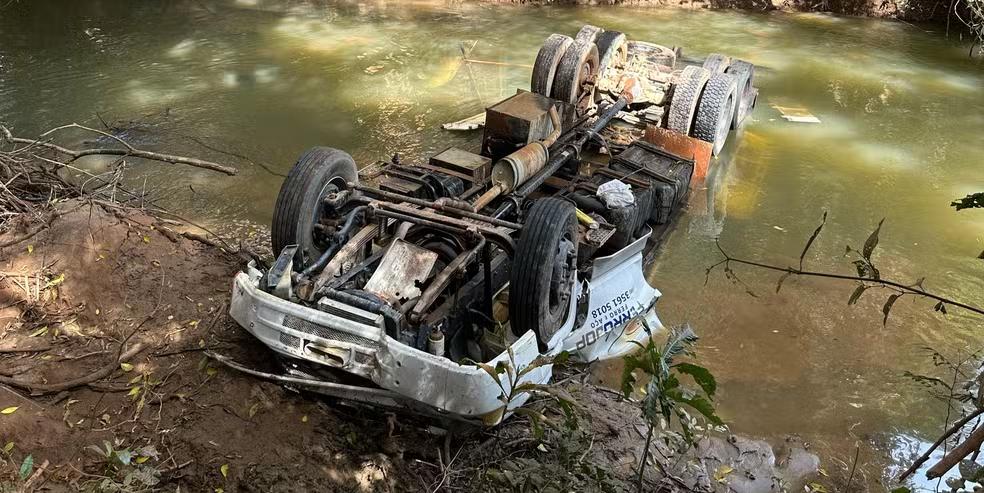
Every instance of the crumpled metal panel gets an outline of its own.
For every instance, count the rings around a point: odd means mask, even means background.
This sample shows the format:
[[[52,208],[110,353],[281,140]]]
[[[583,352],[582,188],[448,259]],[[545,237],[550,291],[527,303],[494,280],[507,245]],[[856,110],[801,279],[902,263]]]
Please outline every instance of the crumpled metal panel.
[[[365,286],[365,290],[381,297],[385,300],[398,303],[420,296],[421,292],[419,285],[425,281],[432,271],[438,257],[437,253],[417,246],[402,240],[394,240],[370,279]]]
[[[643,268],[643,252],[652,230],[613,255],[595,258],[593,277],[587,286],[584,296],[588,296],[588,309],[584,323],[564,339],[563,347],[579,360],[588,362],[616,358],[638,348],[632,341],[643,343],[648,336],[638,322],[632,322],[638,316],[643,315],[655,333],[663,329],[655,313],[654,303],[662,294],[645,280]]]
[[[686,159],[692,159],[694,163],[694,171],[692,183],[706,178],[712,151],[712,144],[671,130],[650,125],[646,129],[643,139],[644,141],[659,147],[671,153]]]

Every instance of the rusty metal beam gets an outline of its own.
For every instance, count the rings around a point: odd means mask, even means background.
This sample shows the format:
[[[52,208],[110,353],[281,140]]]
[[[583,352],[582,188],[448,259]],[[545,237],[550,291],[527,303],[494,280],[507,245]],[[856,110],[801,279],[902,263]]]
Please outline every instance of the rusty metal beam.
[[[484,227],[462,221],[463,224],[450,224],[433,220],[437,218],[448,220],[454,219],[436,215],[431,218],[420,216],[424,211],[415,209],[391,210],[386,207],[374,209],[374,214],[433,228],[442,231],[458,235],[469,235],[471,230],[487,238],[511,256],[515,251],[515,246],[511,237],[499,230],[489,227]],[[384,204],[376,201],[368,201],[372,204]],[[392,208],[395,204],[387,204]]]
[[[402,195],[352,183],[348,186],[357,190],[390,200],[403,202],[454,215],[483,222],[497,226],[518,230],[522,228],[522,224],[503,220],[453,206]]]
[[[417,324],[423,318],[424,314],[437,299],[441,292],[445,290],[455,275],[462,273],[467,267],[478,255],[482,250],[486,244],[485,238],[481,236],[475,246],[464,252],[459,255],[446,266],[433,280],[425,291],[421,295],[411,312],[410,321]]]
[[[298,290],[301,298],[310,301],[317,292],[332,279],[339,275],[346,262],[356,263],[358,253],[370,242],[378,236],[380,229],[379,224],[369,224],[360,229],[335,255],[321,272],[315,277],[311,283]]]

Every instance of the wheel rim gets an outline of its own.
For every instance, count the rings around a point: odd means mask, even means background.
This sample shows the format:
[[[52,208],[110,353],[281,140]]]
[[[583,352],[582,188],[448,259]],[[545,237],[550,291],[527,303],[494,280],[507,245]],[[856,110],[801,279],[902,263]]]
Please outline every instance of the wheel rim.
[[[582,110],[587,109],[593,102],[591,97],[593,93],[594,84],[597,82],[596,77],[593,81],[592,77],[597,71],[597,66],[593,65],[592,60],[588,59],[582,66],[578,76],[577,97],[577,106]]]
[[[575,246],[571,238],[571,233],[567,232],[558,245],[551,276],[551,288],[548,307],[552,319],[566,310],[570,297],[570,290],[573,283],[573,274],[576,269],[576,253]]]
[[[317,199],[319,206],[315,208],[310,224],[311,225],[306,232],[299,232],[298,239],[304,234],[312,240],[311,246],[318,251],[312,252],[305,248],[302,249],[303,260],[306,262],[314,258],[319,257],[327,246],[325,235],[317,233],[316,225],[322,224],[322,220],[325,216],[325,212],[323,201],[330,195],[347,189],[348,184],[344,178],[339,176],[334,176],[327,181],[318,192]]]

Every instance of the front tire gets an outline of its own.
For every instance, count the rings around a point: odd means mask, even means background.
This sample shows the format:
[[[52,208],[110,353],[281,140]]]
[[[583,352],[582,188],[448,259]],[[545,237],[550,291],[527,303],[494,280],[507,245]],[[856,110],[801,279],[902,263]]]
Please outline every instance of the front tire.
[[[295,262],[295,270],[302,270],[316,260],[324,252],[324,246],[315,238],[314,229],[320,218],[322,199],[329,193],[347,188],[348,183],[358,183],[358,172],[356,164],[350,155],[343,151],[328,147],[314,147],[303,153],[291,170],[281,186],[275,206],[271,230],[273,254],[278,256],[285,246],[296,244],[299,248]]]
[[[535,201],[527,214],[511,266],[509,294],[509,313],[511,328],[518,337],[530,330],[535,331],[541,349],[546,349],[546,345],[562,326],[568,314],[571,293],[576,277],[577,247],[577,223],[574,205],[566,200],[554,198],[546,198]]]

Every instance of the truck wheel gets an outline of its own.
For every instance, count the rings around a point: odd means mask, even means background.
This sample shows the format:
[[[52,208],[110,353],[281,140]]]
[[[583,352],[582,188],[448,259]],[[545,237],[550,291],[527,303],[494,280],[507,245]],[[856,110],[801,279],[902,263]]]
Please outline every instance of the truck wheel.
[[[575,41],[590,44],[594,43],[599,36],[605,31],[601,28],[589,24],[583,26],[575,36]]]
[[[597,46],[593,43],[574,42],[561,59],[551,89],[553,98],[572,104],[576,106],[588,92],[592,98],[594,87],[586,87],[588,81],[598,74],[599,58]]]
[[[281,186],[274,210],[271,232],[273,254],[278,256],[284,247],[294,244],[298,245],[298,257],[295,261],[295,269],[302,269],[318,258],[326,247],[314,236],[314,227],[319,221],[322,209],[321,204],[323,198],[331,192],[344,189],[349,182],[358,183],[358,172],[355,162],[348,153],[330,147],[313,147],[302,154]]]
[[[725,72],[734,75],[737,80],[737,87],[738,105],[731,125],[731,129],[738,129],[741,125],[745,117],[750,110],[751,102],[745,99],[750,98],[753,85],[754,69],[754,65],[748,62],[741,60],[734,60]]]
[[[572,287],[576,279],[577,241],[577,224],[574,205],[567,201],[555,198],[544,198],[534,202],[527,214],[511,266],[509,294],[509,314],[512,331],[519,336],[530,330],[535,332],[542,350],[546,345],[563,324],[567,316]]]
[[[712,53],[705,60],[702,66],[713,74],[720,73],[724,73],[731,63],[731,58],[722,54]]]
[[[683,134],[689,135],[698,101],[701,93],[710,76],[710,72],[702,67],[688,66],[682,72],[674,88],[670,106],[667,125],[669,129]]]
[[[600,61],[599,66],[599,73],[603,74],[610,67],[624,67],[627,61],[628,54],[626,37],[623,33],[615,31],[605,31],[599,35],[595,43],[598,49]]]
[[[712,151],[715,156],[719,154],[727,139],[737,102],[737,81],[732,74],[721,73],[712,76],[706,86],[700,100],[694,124],[694,137],[712,144]]]
[[[566,51],[574,43],[573,39],[567,36],[559,34],[551,34],[544,42],[537,55],[532,72],[531,85],[531,91],[550,98],[554,78],[561,59]]]

